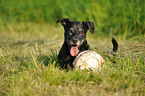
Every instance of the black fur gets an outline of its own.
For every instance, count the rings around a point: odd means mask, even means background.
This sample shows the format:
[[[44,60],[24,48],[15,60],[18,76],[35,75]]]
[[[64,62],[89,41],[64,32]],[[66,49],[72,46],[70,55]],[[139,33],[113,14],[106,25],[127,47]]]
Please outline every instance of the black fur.
[[[75,46],[79,46],[78,47],[79,52],[86,50],[89,50],[90,48],[87,42],[86,37],[87,30],[88,30],[92,33],[94,33],[94,23],[90,21],[85,21],[81,22],[77,21],[71,21],[71,20],[67,18],[63,18],[63,19],[57,21],[56,23],[62,22],[61,23],[64,28],[64,32],[65,30],[64,35],[65,39],[63,44],[60,50],[58,57],[60,64],[61,67],[64,68],[73,67],[73,65],[72,64],[75,58],[75,56],[72,56],[70,53],[71,48]]]
[[[64,28],[64,38],[65,36],[64,42],[62,46],[58,55],[58,57],[61,68],[65,68],[65,69],[69,67],[73,67],[73,65],[72,64],[75,58],[76,57],[71,55],[70,51],[72,47],[76,47],[77,45],[77,50],[78,48],[79,52],[87,50],[90,50],[90,48],[87,42],[86,37],[87,30],[88,30],[92,33],[94,33],[95,27],[94,28],[94,23],[90,21],[85,21],[81,22],[77,21],[71,21],[71,20],[67,18],[65,18],[58,20],[56,23],[62,22],[61,23]],[[113,37],[112,40],[113,46],[113,50],[115,53],[118,48],[118,45],[116,40]]]
[[[118,44],[116,40],[114,39],[116,38],[112,38],[113,50],[115,52],[116,52],[118,48]]]

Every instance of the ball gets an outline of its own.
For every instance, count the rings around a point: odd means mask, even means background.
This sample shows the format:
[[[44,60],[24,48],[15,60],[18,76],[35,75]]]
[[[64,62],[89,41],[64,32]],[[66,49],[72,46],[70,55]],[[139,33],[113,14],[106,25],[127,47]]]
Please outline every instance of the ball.
[[[105,62],[101,55],[100,55],[94,51],[89,50],[85,50],[87,51],[80,52],[77,56],[73,63],[73,65],[76,70],[81,69],[81,70],[85,69],[94,71],[101,68],[101,65],[102,67],[105,63]]]

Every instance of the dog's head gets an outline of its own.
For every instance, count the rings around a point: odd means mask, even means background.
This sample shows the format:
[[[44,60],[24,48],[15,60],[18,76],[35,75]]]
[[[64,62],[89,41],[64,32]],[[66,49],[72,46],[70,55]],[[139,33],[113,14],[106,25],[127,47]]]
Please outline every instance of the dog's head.
[[[65,34],[65,40],[67,43],[70,49],[70,52],[72,56],[76,56],[79,52],[79,49],[84,42],[85,40],[86,42],[86,34],[88,29],[91,33],[94,33],[94,23],[90,21],[85,21],[81,22],[75,21],[71,21],[71,20],[67,18],[63,18],[63,19],[57,21],[56,23],[61,22],[62,26],[63,26],[65,31],[64,36]]]

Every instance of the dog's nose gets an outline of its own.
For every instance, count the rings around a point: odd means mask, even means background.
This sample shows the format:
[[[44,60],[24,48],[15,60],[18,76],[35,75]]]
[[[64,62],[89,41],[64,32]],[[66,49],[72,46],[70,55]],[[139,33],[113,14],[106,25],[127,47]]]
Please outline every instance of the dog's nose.
[[[73,39],[72,42],[73,43],[75,44],[79,41],[77,39]]]

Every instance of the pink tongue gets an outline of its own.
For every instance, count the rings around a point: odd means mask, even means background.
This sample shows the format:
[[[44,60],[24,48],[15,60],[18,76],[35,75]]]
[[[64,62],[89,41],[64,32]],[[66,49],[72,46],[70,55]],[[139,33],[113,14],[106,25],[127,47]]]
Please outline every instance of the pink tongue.
[[[76,56],[78,54],[79,50],[78,51],[78,46],[74,47],[71,47],[71,48],[70,52],[72,56]]]

